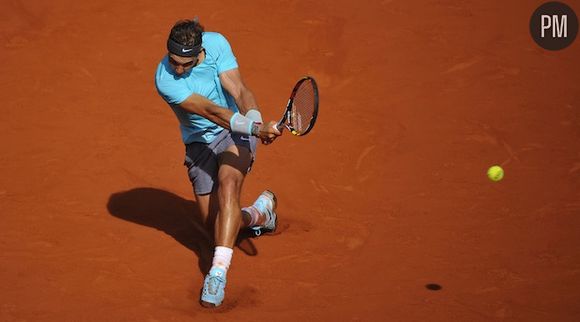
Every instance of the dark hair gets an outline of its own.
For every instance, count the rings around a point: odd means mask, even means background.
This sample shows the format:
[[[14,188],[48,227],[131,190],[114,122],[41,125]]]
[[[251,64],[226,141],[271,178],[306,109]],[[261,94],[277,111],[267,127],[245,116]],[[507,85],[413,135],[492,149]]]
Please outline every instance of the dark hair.
[[[202,44],[202,35],[204,31],[204,27],[198,23],[197,18],[192,20],[181,20],[177,22],[172,28],[169,37],[170,38],[184,46],[194,46]]]

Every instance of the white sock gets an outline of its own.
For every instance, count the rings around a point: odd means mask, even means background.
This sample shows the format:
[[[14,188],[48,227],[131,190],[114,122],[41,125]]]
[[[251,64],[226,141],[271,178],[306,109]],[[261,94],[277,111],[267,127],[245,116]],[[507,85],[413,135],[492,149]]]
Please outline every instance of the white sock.
[[[215,247],[214,255],[212,263],[212,266],[216,266],[223,269],[227,271],[231,263],[231,261],[233,253],[233,249],[226,247],[222,246],[219,246]]]

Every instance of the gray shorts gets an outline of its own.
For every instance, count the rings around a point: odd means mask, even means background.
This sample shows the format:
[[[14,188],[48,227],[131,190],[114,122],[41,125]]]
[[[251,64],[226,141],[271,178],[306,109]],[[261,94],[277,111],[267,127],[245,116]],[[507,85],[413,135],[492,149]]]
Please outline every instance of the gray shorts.
[[[257,140],[255,137],[233,133],[227,130],[223,130],[215,139],[214,141],[208,144],[206,143],[194,142],[186,145],[186,151],[184,164],[187,168],[189,178],[193,186],[195,195],[202,195],[211,193],[217,184],[218,164],[218,155],[225,151],[229,146],[235,145],[247,148],[251,152],[252,160],[247,170],[249,172],[256,155],[256,150]]]

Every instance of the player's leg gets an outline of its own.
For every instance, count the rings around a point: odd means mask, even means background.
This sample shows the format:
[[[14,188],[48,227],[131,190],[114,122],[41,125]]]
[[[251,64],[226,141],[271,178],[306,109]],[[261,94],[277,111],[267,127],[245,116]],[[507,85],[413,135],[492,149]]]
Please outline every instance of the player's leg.
[[[221,142],[228,135],[225,133],[217,137],[215,141],[210,144],[196,142],[186,145],[186,152],[184,164],[187,168],[189,178],[192,184],[201,219],[209,235],[213,235],[215,218],[219,206],[217,200],[218,153],[216,150]]]
[[[220,154],[220,164],[218,177],[219,183],[218,194],[218,198],[220,206],[220,214],[216,223],[216,245],[228,247],[233,247],[235,242],[240,228],[253,228],[257,236],[264,232],[270,232],[276,230],[277,217],[275,212],[276,204],[276,198],[273,192],[267,190],[261,193],[253,205],[240,209],[240,197],[243,181],[250,168],[253,158],[251,151],[243,147],[237,145],[233,145],[224,153]]]
[[[272,232],[276,230],[277,224],[277,215],[275,211],[277,204],[276,198],[273,192],[267,189],[266,191],[262,192],[256,200],[251,206],[242,208],[242,218],[244,227],[251,228],[256,236],[260,235],[264,232]]]
[[[258,237],[263,232],[273,232],[276,227],[276,215],[275,211],[277,203],[276,197],[272,191],[266,190],[260,194],[253,204],[247,207],[241,208],[242,220],[240,230],[251,228]],[[196,195],[196,200],[202,222],[204,226],[204,230],[208,232],[209,236],[213,236],[215,229],[215,224],[219,207],[218,199],[217,190],[210,194]]]
[[[276,198],[273,192],[266,190],[260,194],[253,204],[247,207],[241,208],[242,220],[240,230],[251,228],[258,237],[263,232],[273,232],[276,227],[276,215],[275,211],[277,203]],[[208,232],[209,236],[214,234],[217,215],[219,208],[217,190],[210,194],[196,195],[196,200],[204,228]]]
[[[208,307],[220,305],[225,295],[226,275],[231,262],[233,252],[233,248],[242,222],[242,218],[240,206],[240,196],[243,183],[246,174],[251,164],[253,157],[251,151],[245,147],[234,145],[230,145],[225,151],[219,154],[219,162],[217,195],[219,203],[219,210],[216,221],[215,234],[215,240],[216,246],[211,269],[205,279],[201,299],[201,304]]]
[[[213,236],[214,231],[215,227],[215,221],[219,207],[217,193],[217,191],[213,191],[215,192],[204,194],[195,194],[197,204],[202,222],[206,231]]]
[[[216,228],[215,232],[216,238],[216,245],[233,248],[242,222],[240,199],[241,191],[244,179],[252,160],[251,152],[246,148],[235,145],[231,145],[226,151],[219,155],[218,190],[219,211],[216,222]]]
[[[210,205],[210,201],[211,193],[209,194],[195,195],[196,200],[202,222],[206,225],[208,220],[210,209],[209,211]]]
[[[215,222],[219,206],[217,191],[218,183],[218,166],[219,162],[218,155],[225,151],[230,146],[235,145],[242,146],[252,151],[252,163],[255,156],[255,143],[253,139],[245,140],[240,136],[227,136],[225,132],[212,144],[195,143],[187,145],[186,150],[185,164],[188,169],[188,175],[193,186],[200,217],[209,236],[213,236],[215,229]],[[248,207],[242,208],[242,218],[243,222],[241,226],[244,229],[250,227],[255,228],[254,232],[258,235],[261,233],[261,229],[272,230],[275,228],[275,218],[272,218],[273,209],[275,208],[275,199],[274,194],[268,191],[264,191],[258,198],[254,204]],[[246,173],[250,170],[248,166]]]
[[[276,203],[273,193],[265,190],[251,207],[244,208],[244,213],[240,208],[240,195],[245,175],[249,172],[255,157],[256,147],[256,138],[229,133],[227,137],[223,137],[213,150],[218,156],[218,167],[217,176],[212,177],[218,180],[213,192],[217,191],[217,197],[220,208],[216,222],[215,236],[216,244],[212,266],[204,281],[201,300],[202,305],[210,307],[220,305],[223,300],[225,293],[226,275],[232,258],[234,246],[240,227],[253,227],[258,228],[258,235],[262,229],[274,231],[276,224],[276,217],[274,210]],[[252,218],[252,208],[257,215]],[[211,205],[208,220],[211,220]]]

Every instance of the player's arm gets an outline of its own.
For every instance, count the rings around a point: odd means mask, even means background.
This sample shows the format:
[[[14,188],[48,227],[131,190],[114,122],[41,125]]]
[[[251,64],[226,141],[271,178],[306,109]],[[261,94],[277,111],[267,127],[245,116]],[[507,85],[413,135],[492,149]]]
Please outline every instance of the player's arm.
[[[221,73],[219,77],[222,85],[234,99],[239,109],[242,114],[246,115],[249,110],[253,109],[259,112],[259,109],[255,98],[251,90],[244,83],[238,68],[234,68]]]
[[[210,100],[200,95],[196,94],[191,94],[186,100],[178,105],[187,112],[199,115],[220,126],[227,129],[231,129],[230,125],[230,121],[234,113],[234,112],[226,108],[221,107],[217,105]]]
[[[186,100],[178,105],[187,112],[199,115],[226,129],[239,133],[256,136],[263,140],[271,140],[280,134],[276,127],[276,122],[273,121],[265,124],[255,122],[251,119],[244,116],[239,113],[235,113],[228,109],[215,104],[210,100],[200,95],[192,94]]]
[[[235,100],[240,112],[255,122],[262,123],[262,117],[255,98],[253,94],[243,81],[238,68],[234,68],[223,72],[220,75],[220,81],[222,85]],[[270,121],[266,130],[270,134],[267,139],[260,136],[264,144],[268,144],[273,142],[275,138],[281,134],[275,125],[278,124],[274,121]],[[273,126],[275,129],[271,130]]]

